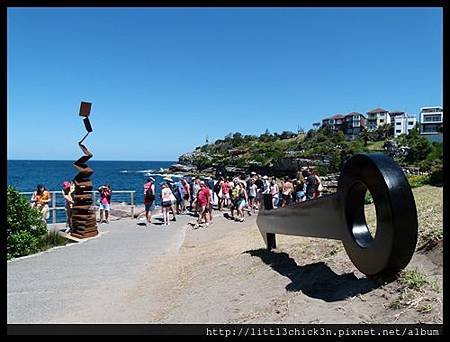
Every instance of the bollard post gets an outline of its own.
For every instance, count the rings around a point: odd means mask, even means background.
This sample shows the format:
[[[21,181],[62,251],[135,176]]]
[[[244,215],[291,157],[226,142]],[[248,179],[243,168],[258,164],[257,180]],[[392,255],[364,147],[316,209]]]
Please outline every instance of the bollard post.
[[[52,223],[55,224],[56,222],[56,192],[53,192],[52,195]]]
[[[130,192],[131,202],[131,217],[133,220],[134,216],[134,191],[132,191]]]

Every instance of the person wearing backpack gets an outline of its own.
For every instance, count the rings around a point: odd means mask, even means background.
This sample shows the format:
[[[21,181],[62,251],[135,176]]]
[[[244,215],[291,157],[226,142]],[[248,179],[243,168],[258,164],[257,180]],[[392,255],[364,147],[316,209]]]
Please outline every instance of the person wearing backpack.
[[[154,184],[155,180],[153,177],[149,177],[144,185],[144,199],[145,211],[147,222],[151,224],[151,219],[152,211],[154,210],[155,206],[155,186]]]
[[[238,183],[236,183],[230,192],[230,198],[231,204],[230,209],[231,217],[234,221],[235,220],[234,211],[237,210],[237,204],[240,188],[240,184]]]

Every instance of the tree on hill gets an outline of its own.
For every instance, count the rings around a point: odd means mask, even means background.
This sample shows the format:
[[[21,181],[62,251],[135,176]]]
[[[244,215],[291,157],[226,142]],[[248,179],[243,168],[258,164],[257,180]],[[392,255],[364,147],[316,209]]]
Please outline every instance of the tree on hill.
[[[292,138],[296,136],[296,134],[290,131],[283,131],[280,136],[281,139],[287,139]]]
[[[409,149],[408,153],[404,160],[405,162],[413,164],[426,159],[429,153],[433,151],[433,146],[428,139],[420,135],[417,127],[414,127],[408,135],[402,134],[396,139],[399,144],[403,146],[407,146]]]
[[[389,124],[383,124],[385,125],[380,125],[375,131],[376,139],[377,141],[381,141],[384,140],[393,135],[393,131],[391,129],[391,125]]]

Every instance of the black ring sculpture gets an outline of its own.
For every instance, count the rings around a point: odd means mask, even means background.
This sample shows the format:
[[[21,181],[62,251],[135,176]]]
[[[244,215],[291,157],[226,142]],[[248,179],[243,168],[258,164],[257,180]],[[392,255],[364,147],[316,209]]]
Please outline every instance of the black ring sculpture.
[[[92,130],[92,128],[88,116],[90,115],[91,103],[85,102],[81,102],[80,111],[79,115],[85,117],[83,120],[87,133],[78,144],[84,155],[77,160],[73,164],[79,172],[74,178],[75,188],[75,193],[73,196],[74,204],[72,208],[72,228],[71,235],[78,238],[85,238],[95,236],[98,234],[95,211],[92,206],[93,204],[92,195],[90,192],[93,188],[92,182],[90,178],[94,171],[85,164],[93,155],[82,143]]]
[[[325,238],[341,240],[349,257],[358,270],[367,275],[378,275],[396,272],[406,267],[411,259],[416,247],[418,228],[417,213],[414,198],[409,184],[401,168],[389,157],[380,153],[373,154],[355,154],[344,165],[338,183],[337,193],[330,195],[276,209],[272,207],[271,195],[264,195],[264,206],[258,215],[257,223],[268,249],[276,248],[275,234],[282,234]],[[376,209],[377,227],[375,238],[371,235],[367,227],[364,211],[364,200],[367,189],[372,195]]]

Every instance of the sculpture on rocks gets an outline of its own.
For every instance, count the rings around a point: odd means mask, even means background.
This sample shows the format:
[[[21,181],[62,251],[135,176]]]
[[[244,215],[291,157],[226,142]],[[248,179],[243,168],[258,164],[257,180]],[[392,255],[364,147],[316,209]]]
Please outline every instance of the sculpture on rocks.
[[[409,184],[402,170],[390,157],[380,153],[373,154],[355,154],[344,165],[338,181],[337,193],[309,201],[297,203],[273,210],[271,195],[264,195],[264,203],[257,217],[257,224],[269,250],[276,247],[275,234],[280,234],[315,237],[341,240],[348,255],[355,266],[365,275],[376,275],[394,273],[406,267],[411,259],[416,247],[418,230],[417,212],[413,195]],[[364,210],[364,200],[367,189],[372,195],[376,209],[377,231],[373,237],[367,227]]]
[[[96,222],[96,217],[95,210],[93,207],[92,191],[93,187],[90,177],[93,173],[92,169],[88,167],[86,163],[93,155],[82,143],[93,130],[88,117],[89,117],[91,108],[91,103],[85,102],[81,102],[79,115],[85,118],[83,120],[87,133],[78,144],[84,154],[84,155],[74,162],[74,166],[80,172],[74,177],[75,188],[75,192],[73,196],[74,203],[72,209],[72,228],[71,235],[78,238],[85,238],[95,236],[98,234]]]

